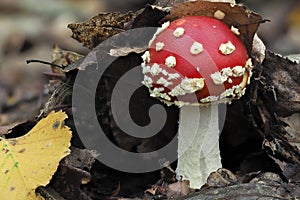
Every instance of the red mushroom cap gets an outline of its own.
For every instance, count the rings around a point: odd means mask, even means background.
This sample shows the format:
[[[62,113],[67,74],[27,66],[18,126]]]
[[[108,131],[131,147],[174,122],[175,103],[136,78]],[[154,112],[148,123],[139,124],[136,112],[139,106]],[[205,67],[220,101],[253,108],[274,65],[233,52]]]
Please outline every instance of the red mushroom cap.
[[[144,61],[142,64],[144,79],[143,84],[147,86],[152,96],[158,98],[168,104],[174,104],[178,105],[193,104],[199,105],[217,102],[229,102],[233,99],[238,99],[244,94],[246,85],[250,81],[252,65],[251,60],[248,56],[246,48],[238,36],[239,32],[234,26],[230,28],[221,21],[213,18],[200,16],[189,16],[174,21],[170,23],[166,22],[156,33],[153,38],[149,43],[149,50],[143,56]]]

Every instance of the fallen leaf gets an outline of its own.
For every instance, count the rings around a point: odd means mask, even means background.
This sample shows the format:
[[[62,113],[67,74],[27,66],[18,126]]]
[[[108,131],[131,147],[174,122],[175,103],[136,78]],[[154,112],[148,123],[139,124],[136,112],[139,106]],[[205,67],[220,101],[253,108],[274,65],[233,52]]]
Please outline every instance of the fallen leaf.
[[[283,57],[268,50],[266,53],[266,57],[263,63],[263,70],[262,75],[265,79],[268,86],[267,89],[263,88],[262,87],[262,91],[265,97],[270,97],[265,100],[269,102],[266,105],[270,110],[278,116],[282,117],[286,117],[296,113],[300,112],[300,76],[300,65],[295,62]]]
[[[273,156],[269,155],[270,158],[277,164],[280,169],[282,174],[289,183],[299,183],[300,173],[300,166],[299,162],[295,163],[287,162],[283,160],[277,158]]]
[[[131,53],[142,53],[147,49],[146,47],[142,48],[143,47],[138,48],[124,47],[123,48],[115,49],[110,49],[109,54],[111,56],[118,57],[122,56],[126,56]]]
[[[275,187],[275,184],[279,186],[283,181],[279,175],[275,173],[271,172],[262,172],[257,175],[258,176],[253,177],[253,179],[248,183],[270,183],[274,184]]]
[[[293,62],[297,64],[300,64],[300,54],[291,54],[293,55],[288,55],[284,57],[286,58]]]
[[[85,185],[91,181],[92,176],[89,171],[90,171],[93,163],[97,154],[94,150],[81,149],[74,147],[71,150],[71,154],[66,157],[62,160],[54,178],[52,180],[50,185],[63,197],[70,199],[85,200],[90,199],[87,193],[82,189],[82,185]]]
[[[73,167],[86,170],[91,170],[93,164],[98,154],[97,153],[95,150],[81,149],[74,147],[73,147],[71,151],[71,154],[64,158],[61,164],[69,166],[73,166]]]
[[[72,37],[81,43],[85,46],[91,49],[96,46],[101,42],[114,35],[122,32],[127,23],[131,21],[133,17],[133,13],[129,12],[124,14],[113,12],[109,13],[101,13],[82,23],[72,23],[67,26],[73,31]]]
[[[187,180],[183,181],[180,181],[170,184],[166,187],[166,195],[168,198],[169,199],[177,199],[181,197],[185,196],[191,192],[191,189],[189,187],[189,181],[185,181]]]
[[[146,190],[144,196],[145,199],[155,199],[159,197],[160,195],[160,198],[163,197],[163,199],[178,199],[185,196],[194,191],[193,189],[190,189],[188,180],[174,182],[172,183],[168,183],[161,180],[159,180],[156,184]]]
[[[49,186],[43,187],[38,187],[36,191],[40,194],[47,200],[65,200],[61,195],[48,185]]]
[[[82,190],[81,186],[90,182],[92,178],[90,173],[84,170],[71,166],[68,166],[64,164],[60,165],[55,177],[51,182],[53,182],[52,187],[63,197],[68,199],[85,200],[90,200],[91,198],[83,191]]]
[[[221,168],[216,171],[211,173],[207,179],[207,183],[206,186],[213,187],[223,187],[236,184],[238,179],[232,172],[226,169],[222,168]]]
[[[174,5],[185,1],[186,0],[157,0],[154,4],[157,6],[165,7],[169,7],[174,6]]]
[[[159,21],[165,17],[170,11],[170,7],[161,7],[153,5],[146,5],[145,8],[140,11],[140,13],[138,13],[139,11],[135,14],[137,14],[132,23],[132,29],[136,28],[147,27],[156,27],[160,26],[159,23]]]
[[[61,49],[58,45],[54,45],[53,49],[52,50],[52,63],[59,66],[64,67],[68,66],[69,64],[74,63],[81,58],[83,58],[83,55],[78,54],[78,53]],[[53,72],[56,73],[60,74],[64,74],[64,72],[62,72],[62,69],[54,66],[51,66]]]
[[[24,122],[15,122],[13,123],[8,125],[0,126],[0,137],[4,135],[9,133],[12,129],[13,128],[23,123]]]
[[[61,159],[70,153],[69,147],[70,147],[71,132],[68,127],[64,125],[64,120],[68,117],[65,113],[61,111],[57,112],[52,112],[45,118],[39,121],[27,134],[17,138],[5,139],[0,137],[0,144],[1,148],[0,155],[0,190],[1,196],[7,199],[34,200],[43,198],[35,194],[35,189],[40,186],[44,186],[48,184],[52,176],[56,171]]]
[[[145,191],[147,193],[149,193],[154,196],[156,193],[158,187],[155,185]]]
[[[287,139],[291,145],[296,146],[299,150],[300,148],[300,113],[295,113],[289,116],[280,118],[280,120],[284,122],[287,125],[283,127],[288,134],[286,136]]]
[[[263,42],[257,35],[258,34],[255,34],[253,39],[252,48],[252,52],[253,58],[255,58],[257,62],[261,64],[265,58],[266,47]]]
[[[248,112],[254,127],[255,127],[262,132],[260,133],[263,137],[263,150],[269,155],[288,163],[292,163],[295,164],[300,162],[300,153],[298,148],[293,145],[297,140],[296,132],[290,127],[288,127],[289,123],[283,121],[283,119],[299,112],[300,110],[300,94],[299,96],[300,89],[299,87],[300,83],[299,74],[300,65],[296,62],[286,58],[285,58],[267,49],[265,58],[262,65],[256,65],[256,69],[252,79],[258,81],[252,81],[249,88],[250,104]]]

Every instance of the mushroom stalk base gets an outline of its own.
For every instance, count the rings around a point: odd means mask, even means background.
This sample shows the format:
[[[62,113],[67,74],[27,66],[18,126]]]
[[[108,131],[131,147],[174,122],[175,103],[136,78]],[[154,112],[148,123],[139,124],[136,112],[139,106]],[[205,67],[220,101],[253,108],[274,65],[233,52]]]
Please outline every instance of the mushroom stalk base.
[[[219,138],[218,105],[210,105],[212,106],[204,107],[184,106],[180,108],[180,114],[178,136],[178,162],[176,172],[178,180],[190,180],[190,188],[199,189],[204,184],[205,184],[210,173],[222,167],[219,148]]]

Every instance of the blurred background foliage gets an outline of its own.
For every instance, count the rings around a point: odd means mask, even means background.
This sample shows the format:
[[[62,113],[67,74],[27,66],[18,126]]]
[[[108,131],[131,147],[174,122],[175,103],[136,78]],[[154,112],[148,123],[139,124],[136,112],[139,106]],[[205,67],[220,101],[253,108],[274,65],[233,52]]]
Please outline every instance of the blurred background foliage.
[[[101,12],[115,11],[124,12],[130,10],[134,11],[144,7],[145,4],[153,2],[155,0],[47,0],[0,0],[0,125],[8,124],[15,121],[21,121],[36,116],[43,102],[43,97],[47,95],[47,90],[43,85],[47,82],[41,72],[50,71],[50,67],[39,64],[33,64],[27,65],[25,60],[34,58],[47,61],[51,61],[52,48],[55,43],[63,49],[74,51],[85,55],[89,50],[70,37],[72,32],[67,28],[68,24],[74,22],[81,22]],[[261,14],[264,18],[272,21],[261,25],[258,34],[266,44],[267,48],[284,55],[300,53],[300,4],[299,0],[270,0],[266,1],[256,0],[242,0],[238,2],[243,3],[251,9]],[[32,102],[32,104],[21,105],[25,101]],[[13,111],[16,104],[18,109]]]

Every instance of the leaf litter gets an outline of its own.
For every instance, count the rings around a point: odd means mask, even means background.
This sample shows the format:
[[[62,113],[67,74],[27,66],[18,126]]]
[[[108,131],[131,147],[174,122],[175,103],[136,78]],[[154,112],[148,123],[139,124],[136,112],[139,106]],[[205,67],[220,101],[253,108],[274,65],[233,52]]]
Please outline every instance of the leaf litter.
[[[91,49],[104,40],[112,36],[127,30],[132,27],[141,27],[149,25],[158,25],[167,20],[173,20],[181,17],[185,15],[198,15],[215,16],[217,11],[226,14],[221,18],[227,25],[236,27],[241,32],[240,36],[251,52],[253,39],[259,24],[265,21],[261,16],[249,10],[245,6],[239,5],[232,5],[225,3],[217,3],[197,1],[181,3],[181,1],[158,1],[158,6],[175,5],[170,9],[160,9],[148,6],[144,9],[136,13],[128,13],[124,14],[116,13],[111,13],[101,14],[81,24],[73,24],[69,25],[73,32],[73,37],[86,46]],[[286,140],[282,133],[288,133],[288,128],[285,132],[273,127],[272,122],[276,127],[280,125],[272,113],[265,115],[266,110],[272,110],[275,108],[284,117],[291,113],[297,112],[297,101],[290,101],[298,95],[284,97],[282,94],[280,103],[276,101],[271,103],[276,106],[265,108],[266,102],[273,98],[277,91],[281,92],[282,85],[298,83],[290,71],[293,68],[291,63],[268,52],[262,56],[264,49],[260,48],[257,55],[253,55],[260,63],[264,60],[264,65],[275,72],[269,76],[274,76],[278,65],[291,77],[294,82],[279,82],[275,88],[268,87],[273,85],[272,79],[267,79],[271,82],[264,83],[259,75],[264,75],[267,77],[264,73],[270,69],[262,68],[258,68],[254,76],[259,83],[265,84],[257,88],[256,84],[250,85],[251,96],[245,97],[249,107],[248,114],[249,120],[259,127],[258,132],[270,140],[264,140],[263,147],[267,155],[273,155],[276,162],[280,167],[284,176],[289,180],[295,182],[292,177],[298,170],[298,160],[299,151],[289,145],[289,141]],[[259,197],[266,195],[285,198],[299,194],[293,190],[293,185],[285,185],[282,180],[273,174],[268,174],[261,172],[257,172],[252,176],[243,174],[238,177],[226,169],[222,170],[221,169],[211,174],[206,186],[200,190],[200,193],[195,193],[195,199],[202,197],[209,196],[213,193],[219,192],[219,196],[213,196],[213,198],[221,198],[223,194],[240,196]],[[81,162],[77,165],[74,163],[62,164],[58,172],[61,176],[57,180],[65,181],[70,187],[62,187],[60,194],[68,196],[66,192],[69,188],[76,194],[85,195],[91,193],[80,190],[80,185],[92,181],[90,175],[95,176],[99,175],[100,177],[109,175],[99,169],[88,173],[93,162],[89,162],[89,167],[82,169]],[[162,176],[158,182],[148,189],[144,190],[151,195],[144,198],[160,197],[156,195],[162,195],[163,198],[178,198],[194,192],[188,190],[186,182],[173,180],[166,180]],[[126,48],[126,46],[112,48],[110,52],[112,56],[121,56],[128,59],[133,57],[132,52],[137,58],[144,49]],[[80,69],[84,70],[93,62],[93,58],[84,60],[82,58],[68,65],[65,71],[72,80],[72,70]],[[111,197],[117,194],[121,195],[124,194],[124,183],[119,184],[119,186],[111,193]],[[73,175],[78,180],[72,184],[66,174]],[[272,191],[271,185],[277,184],[279,191]],[[251,193],[250,189],[261,192],[264,187],[263,193]],[[247,175],[250,177],[247,181],[240,181]],[[289,188],[291,193],[282,190],[283,187]],[[287,89],[293,92],[298,90],[292,87]],[[114,130],[114,124],[110,123],[111,129]],[[92,198],[99,199],[96,193]],[[148,97],[145,97],[145,101],[150,101]],[[296,110],[286,105],[292,105]],[[137,148],[133,145],[130,149]],[[84,158],[90,158],[87,154]],[[261,91],[266,88],[270,90]],[[120,19],[118,23],[115,19]],[[283,106],[279,105],[283,101]],[[171,133],[175,129],[170,129]],[[125,145],[127,141],[122,141]],[[147,152],[147,148],[142,150]],[[105,197],[110,198],[109,194]],[[156,15],[150,15],[156,12]],[[278,161],[283,158],[284,161]],[[60,61],[59,57],[56,61]],[[106,100],[104,96],[102,100]],[[175,124],[177,120],[173,120]],[[94,49],[91,51],[98,51]],[[114,76],[117,74],[110,74]]]

